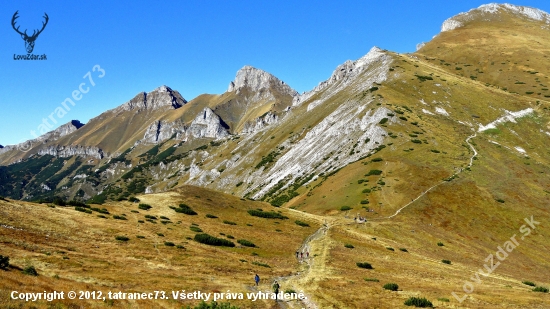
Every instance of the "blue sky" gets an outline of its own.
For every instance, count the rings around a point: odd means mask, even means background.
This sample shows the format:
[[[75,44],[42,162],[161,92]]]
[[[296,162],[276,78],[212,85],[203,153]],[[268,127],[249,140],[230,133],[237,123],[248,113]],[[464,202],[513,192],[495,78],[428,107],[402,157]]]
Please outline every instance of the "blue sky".
[[[105,111],[126,102],[140,91],[150,91],[161,85],[167,85],[179,91],[188,101],[203,93],[223,93],[239,68],[250,65],[272,73],[300,92],[309,90],[330,76],[335,67],[347,60],[360,58],[373,46],[399,52],[414,52],[417,43],[430,40],[438,32],[443,21],[452,16],[488,2],[486,1],[253,1],[133,1],[128,4],[121,1],[10,1],[0,7],[0,35],[3,41],[0,57],[1,124],[0,129],[0,145],[15,144],[34,137],[30,134],[83,83],[82,89],[87,90],[55,126],[76,119],[85,122]],[[10,20],[17,10],[20,17],[17,22],[21,30],[28,29],[29,34],[42,26],[44,11],[49,15],[49,23],[37,39],[33,54],[47,54],[47,61],[14,61],[14,55],[26,54],[24,41],[11,27]],[[546,1],[518,1],[513,4],[531,6],[550,12],[550,3]],[[106,73],[100,78],[101,72],[92,70],[98,64]],[[88,77],[83,78],[89,72],[95,84],[92,88]]]

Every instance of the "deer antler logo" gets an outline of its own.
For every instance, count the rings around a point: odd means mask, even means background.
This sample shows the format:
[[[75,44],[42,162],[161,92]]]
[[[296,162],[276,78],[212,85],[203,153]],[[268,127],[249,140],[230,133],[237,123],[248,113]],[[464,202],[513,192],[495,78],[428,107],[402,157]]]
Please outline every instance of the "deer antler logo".
[[[49,18],[47,14],[45,12],[45,16],[43,16],[45,20],[43,23],[42,29],[38,30],[34,30],[32,35],[31,36],[27,35],[27,29],[23,32],[19,31],[19,26],[16,27],[16,19],[19,18],[18,14],[18,10],[13,15],[11,23],[13,28],[17,33],[21,35],[22,38],[25,42],[25,47],[27,51],[27,53],[31,54],[34,48],[35,42],[35,41],[40,33],[43,31],[47,24],[49,20]]]

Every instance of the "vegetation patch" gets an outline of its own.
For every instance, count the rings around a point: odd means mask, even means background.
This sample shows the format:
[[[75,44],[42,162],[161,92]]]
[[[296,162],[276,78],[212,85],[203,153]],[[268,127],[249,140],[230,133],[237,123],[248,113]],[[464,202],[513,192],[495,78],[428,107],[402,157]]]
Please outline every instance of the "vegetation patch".
[[[197,212],[196,212],[187,205],[183,203],[181,203],[178,208],[174,208],[174,210],[178,213],[183,213],[189,215],[197,215]]]
[[[535,287],[532,291],[537,292],[548,293],[549,291],[549,289],[541,286],[537,286],[539,287]]]
[[[308,227],[311,226],[307,223],[302,221],[296,220],[295,223],[296,224],[303,227]]]
[[[144,210],[148,210],[152,208],[152,206],[148,204],[140,203],[138,207],[140,209]]]
[[[0,269],[3,270],[7,270],[10,264],[9,263],[9,257],[7,256],[0,255]]]
[[[202,234],[196,234],[194,238],[194,240],[200,243],[201,243],[213,246],[215,246],[235,247],[234,243],[228,240],[220,238],[215,237],[205,233],[200,233]]]
[[[34,266],[29,266],[25,268],[22,271],[23,274],[33,276],[38,276],[38,272],[36,270]]]
[[[116,240],[125,242],[130,240],[130,238],[125,236],[115,236],[115,238]]]
[[[372,265],[370,263],[364,262],[357,262],[356,265],[360,268],[369,269],[373,269]]]
[[[387,290],[394,291],[398,291],[398,285],[394,283],[388,283],[384,285],[383,288]]]
[[[450,260],[443,259],[445,260],[442,260],[442,263],[449,264],[450,266],[451,262]]]
[[[229,225],[237,225],[237,223],[231,221],[225,220],[223,220],[223,223]]]
[[[255,247],[257,246],[253,243],[249,241],[244,239],[239,239],[241,240],[236,241],[240,244],[247,247]]]
[[[252,209],[247,211],[251,216],[253,216],[270,219],[288,219],[288,217],[284,216],[281,214],[273,211],[267,212],[265,212],[261,210]]]
[[[379,279],[373,278],[364,278],[365,281],[370,282],[379,282]]]
[[[434,306],[433,305],[430,301],[425,298],[413,297],[411,297],[405,301],[404,304],[407,306],[412,306],[425,308],[428,307],[432,308]]]
[[[535,287],[537,285],[533,282],[529,281],[523,281],[522,283],[529,286]]]

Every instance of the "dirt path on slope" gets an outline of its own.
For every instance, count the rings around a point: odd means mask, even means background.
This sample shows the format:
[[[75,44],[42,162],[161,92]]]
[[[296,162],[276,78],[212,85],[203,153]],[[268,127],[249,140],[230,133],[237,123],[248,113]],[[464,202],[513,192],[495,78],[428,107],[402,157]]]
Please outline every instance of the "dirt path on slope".
[[[398,215],[401,211],[409,206],[415,202],[429,192],[434,189],[443,184],[449,182],[444,180],[436,184],[424,191],[410,202],[405,205],[397,210],[394,214],[387,217],[375,218],[369,219],[372,221],[376,221],[386,219],[390,219]],[[469,161],[468,168],[469,168],[473,165],[473,161],[475,157],[476,157],[478,153],[471,143],[470,142],[471,139],[477,136],[477,133],[475,133],[467,138],[466,138],[465,142],[469,145],[473,152],[473,154]],[[453,174],[450,178],[451,179],[457,176],[465,169],[460,169],[459,171]]]

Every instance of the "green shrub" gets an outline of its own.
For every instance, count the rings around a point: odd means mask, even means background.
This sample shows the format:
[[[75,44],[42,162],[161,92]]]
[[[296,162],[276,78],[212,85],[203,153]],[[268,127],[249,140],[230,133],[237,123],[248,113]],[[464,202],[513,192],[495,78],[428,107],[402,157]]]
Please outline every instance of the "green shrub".
[[[549,291],[549,289],[541,286],[537,286],[539,287],[535,287],[532,291],[537,292],[548,293]]]
[[[372,265],[370,263],[362,262],[357,262],[356,265],[360,268],[369,269],[373,269]]]
[[[443,246],[445,245],[441,242],[439,242],[438,241],[437,246]]]
[[[257,262],[258,261],[253,261],[252,264],[255,265],[268,268],[271,268],[271,266],[265,263]]]
[[[288,219],[288,217],[284,216],[279,213],[273,211],[267,212],[266,212],[259,210],[252,209],[247,211],[251,216],[262,217],[260,218],[277,219]]]
[[[398,291],[398,285],[394,283],[388,283],[384,285],[383,288],[387,290],[394,291]]]
[[[367,189],[369,188],[365,189],[361,192],[363,193],[367,193],[365,194],[371,193],[371,189]]]
[[[144,210],[148,210],[152,208],[153,207],[148,204],[140,203],[138,207],[140,209]]]
[[[207,215],[204,217],[209,218],[213,218],[211,219],[219,218],[217,216],[209,214],[205,214]]]
[[[147,219],[156,220],[158,219],[156,216],[150,215],[145,215],[146,220]]]
[[[283,292],[286,294],[296,294],[297,292],[295,290],[291,289],[287,289]]]
[[[419,144],[423,143],[422,142],[422,141],[417,139],[411,139],[411,142]]]
[[[445,302],[449,302],[451,301],[447,298],[438,298],[438,301]]]
[[[536,286],[535,283],[534,283],[530,281],[523,281],[522,283],[526,285],[534,287]]]
[[[122,220],[127,220],[127,218],[123,216],[117,215],[113,215],[114,220],[115,219]]]
[[[364,278],[365,281],[370,282],[379,282],[379,280],[375,278]]]
[[[133,203],[139,202],[141,201],[137,198],[135,197],[129,197],[128,200],[129,201]]]
[[[225,220],[223,220],[223,223],[229,225],[237,225],[237,223],[231,221]]]
[[[227,235],[225,236],[229,239],[234,239],[235,237],[231,235]]]
[[[343,211],[347,211],[352,209],[352,207],[348,206],[341,206],[340,210]]]
[[[379,122],[379,124],[383,124],[387,123],[388,119],[389,118],[382,118]]]
[[[360,204],[369,204],[369,201],[367,200],[362,200],[361,199]]]
[[[139,235],[137,235],[136,238],[141,239],[145,239],[145,236]]]
[[[240,244],[247,247],[255,247],[257,246],[253,243],[247,240],[241,239],[240,240],[236,241]]]
[[[187,205],[183,203],[181,203],[180,205],[179,203],[179,208],[175,208],[174,210],[179,213],[183,213],[187,215],[198,215],[196,214],[198,213],[193,210]]]
[[[352,249],[355,247],[351,244],[345,244],[344,246],[347,248]]]
[[[449,264],[450,266],[451,262],[450,260],[443,259],[445,260],[442,260],[442,263]]]
[[[194,238],[194,240],[200,243],[201,243],[214,246],[218,246],[235,247],[234,243],[228,240],[215,237],[205,233],[201,233],[203,234],[196,234]]]
[[[91,214],[92,212],[92,210],[77,206],[75,208],[76,212],[77,211]]]
[[[399,248],[400,251],[404,252],[408,252],[409,251],[405,248]]]
[[[309,227],[310,225],[308,223],[297,220],[296,219],[295,224],[296,224],[303,227]]]
[[[22,270],[22,273],[27,275],[34,276],[38,276],[38,274],[34,266],[28,266]]]
[[[160,237],[164,237],[165,235],[162,233],[158,233],[156,234]]]
[[[172,242],[167,242],[169,241],[165,242],[164,241],[164,245],[169,247],[173,247],[176,245]]]
[[[496,199],[497,202],[501,203],[505,203],[505,201],[501,199]]]
[[[394,251],[394,248],[390,247],[386,247],[387,250]]]
[[[197,233],[202,233],[203,231],[203,230],[196,226],[190,226],[190,230]]]
[[[381,175],[383,172],[380,170],[372,169],[374,170],[370,170],[366,175],[366,176],[377,175]]]
[[[7,270],[9,266],[9,257],[7,256],[0,255],[0,269],[3,270]]]
[[[425,298],[411,297],[405,301],[404,304],[407,306],[412,306],[425,308],[426,307],[433,307],[433,304],[428,300]]]
[[[115,236],[115,239],[119,241],[128,241],[131,239],[125,236]]]
[[[438,150],[433,149],[429,151],[432,151],[430,152],[436,153],[440,153],[440,151]]]

